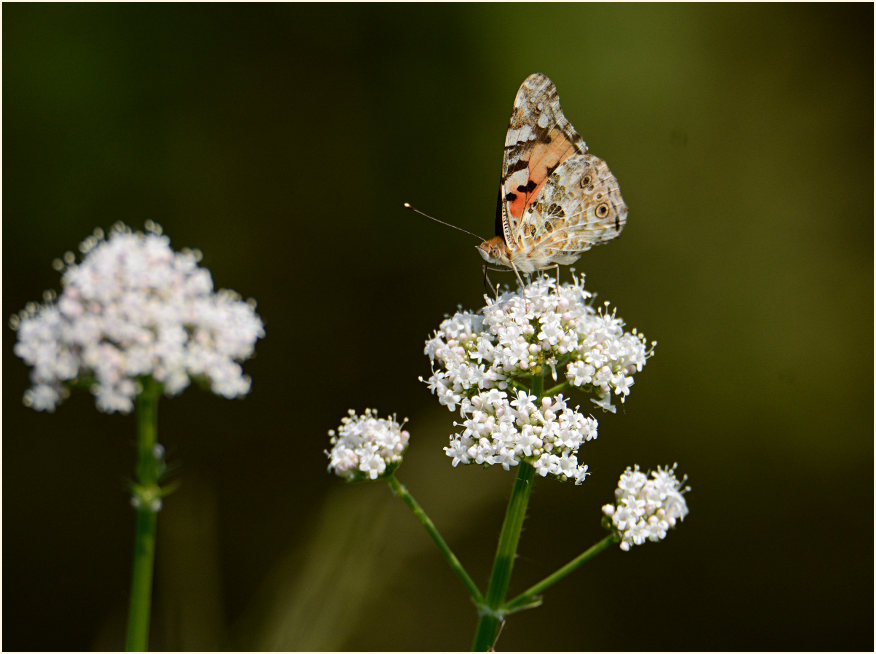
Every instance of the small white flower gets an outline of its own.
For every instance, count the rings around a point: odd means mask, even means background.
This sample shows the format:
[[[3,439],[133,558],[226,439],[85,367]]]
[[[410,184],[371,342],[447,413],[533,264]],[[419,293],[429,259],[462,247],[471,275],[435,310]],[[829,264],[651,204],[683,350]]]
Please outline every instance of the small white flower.
[[[329,470],[346,480],[376,479],[385,473],[389,466],[397,467],[408,444],[409,435],[396,420],[395,416],[385,419],[378,418],[376,409],[366,409],[364,414],[360,416],[351,408],[343,419],[337,431],[329,430],[330,441],[333,446],[332,450],[326,453],[330,460]],[[465,451],[461,448],[455,453],[454,466],[460,462],[467,463]]]
[[[611,397],[609,393],[602,393],[598,399],[591,399],[592,402],[607,412],[616,413],[616,407],[611,404]]]
[[[629,395],[629,389],[634,383],[634,378],[625,376],[622,372],[615,379],[615,394],[625,396]]]
[[[526,421],[529,417],[530,413],[536,409],[534,402],[538,398],[534,395],[529,395],[526,391],[518,391],[516,399],[511,401],[510,405],[516,408],[519,418],[519,420]]]
[[[684,495],[691,487],[681,487],[687,479],[678,480],[675,476],[675,467],[659,468],[651,474],[651,479],[636,466],[632,469],[628,467],[621,476],[615,493],[616,499],[615,504],[606,504],[602,509],[605,516],[610,519],[614,529],[621,538],[620,548],[627,552],[632,545],[641,545],[647,540],[655,542],[664,539],[669,528],[673,527],[689,513]]]
[[[201,254],[191,251],[174,252],[158,225],[147,223],[147,234],[132,231],[121,223],[114,226],[107,239],[99,229],[79,246],[84,256],[78,265],[70,252],[55,267],[62,271],[63,291],[57,302],[30,306],[10,321],[19,334],[14,352],[31,366],[32,388],[25,393],[24,403],[34,409],[52,411],[68,393],[69,382],[88,382],[100,411],[129,413],[140,390],[139,377],[150,375],[162,385],[165,395],[177,395],[195,379],[206,380],[213,392],[231,398],[247,394],[251,382],[238,363],[252,356],[256,340],[264,336],[264,327],[251,302],[244,302],[235,292],[224,290],[214,292],[209,271],[197,266]]]

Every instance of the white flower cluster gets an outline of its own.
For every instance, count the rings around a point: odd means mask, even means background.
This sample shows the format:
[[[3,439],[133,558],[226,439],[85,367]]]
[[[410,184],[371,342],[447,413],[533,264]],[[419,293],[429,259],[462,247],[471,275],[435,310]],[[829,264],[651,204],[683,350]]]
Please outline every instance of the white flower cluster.
[[[433,373],[428,382],[429,388],[452,412],[463,399],[490,388],[504,389],[516,386],[528,387],[531,375],[544,374],[549,368],[553,380],[557,381],[558,371],[562,371],[569,384],[591,392],[596,396],[593,401],[607,411],[615,411],[611,401],[612,391],[624,401],[633,383],[633,373],[640,371],[653,352],[654,342],[648,348],[644,336],[635,330],[624,332],[624,323],[614,312],[598,311],[588,302],[592,295],[583,288],[583,277],[576,277],[573,283],[558,286],[552,277],[542,276],[535,279],[521,291],[503,293],[497,301],[487,298],[487,305],[477,313],[462,311],[443,321],[432,339],[427,341],[425,351],[433,363]]]
[[[462,463],[500,464],[507,469],[523,460],[532,463],[543,477],[549,474],[580,483],[587,476],[587,466],[579,465],[576,456],[579,445],[597,437],[597,421],[568,407],[560,391],[576,386],[593,395],[592,401],[606,410],[614,411],[612,391],[623,403],[633,383],[633,376],[653,353],[654,342],[648,346],[642,333],[624,331],[624,322],[612,312],[598,311],[589,303],[591,294],[583,289],[583,277],[575,277],[573,283],[560,285],[551,277],[541,275],[517,292],[506,292],[477,312],[461,311],[443,321],[433,337],[426,342],[425,352],[432,362],[433,374],[426,382],[441,404],[453,411],[459,409],[464,430],[451,436],[450,446],[444,449],[455,465]],[[549,376],[557,383],[559,372],[566,379],[542,401],[528,394],[532,378]]]
[[[636,465],[633,470],[628,467],[621,476],[615,493],[616,503],[603,506],[603,513],[610,518],[614,528],[621,538],[620,548],[625,551],[629,551],[631,545],[641,545],[647,540],[655,542],[664,539],[668,530],[673,527],[689,513],[684,495],[691,487],[680,488],[687,479],[678,480],[675,476],[675,465],[671,468],[658,468],[656,472],[652,472],[650,480]]]
[[[257,339],[264,336],[263,322],[255,312],[253,301],[245,302],[234,292],[225,290],[214,292],[210,271],[199,267],[200,253],[193,251],[174,252],[159,226],[149,222],[146,233],[135,233],[121,223],[114,226],[107,239],[99,229],[80,245],[83,259],[78,265],[70,252],[55,267],[63,272],[63,291],[56,302],[52,296],[45,305],[32,304],[10,321],[19,336],[14,352],[33,368],[31,374],[32,388],[25,393],[25,404],[39,410],[52,411],[67,394],[69,382],[88,383],[100,411],[129,413],[140,388],[138,377],[149,375],[162,384],[166,395],[178,395],[193,379],[206,380],[213,392],[229,398],[247,394],[251,382],[237,362],[251,357]]]
[[[394,415],[388,419],[377,418],[377,410],[366,408],[365,413],[359,417],[354,410],[350,409],[347,417],[342,418],[341,424],[337,431],[329,430],[330,441],[333,446],[332,450],[326,453],[330,460],[328,469],[346,480],[358,480],[366,478],[373,480],[384,474],[388,466],[399,465],[409,440],[409,435],[395,419]]]
[[[509,403],[507,392],[492,389],[461,401],[461,413],[468,418],[458,425],[465,427],[463,432],[451,436],[450,446],[444,448],[454,467],[460,463],[497,464],[508,470],[523,460],[531,461],[537,473],[544,477],[549,474],[580,484],[588,474],[588,466],[578,464],[576,453],[582,443],[597,438],[597,421],[569,408],[562,394],[552,398],[546,397],[539,402],[536,396],[520,390]]]

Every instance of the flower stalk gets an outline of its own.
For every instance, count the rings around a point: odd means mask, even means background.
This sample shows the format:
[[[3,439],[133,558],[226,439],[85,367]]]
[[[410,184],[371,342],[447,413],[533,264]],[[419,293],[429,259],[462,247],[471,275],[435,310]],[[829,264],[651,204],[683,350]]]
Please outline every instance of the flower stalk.
[[[618,537],[612,534],[595,544],[577,557],[541,581],[532,586],[513,599],[506,603],[505,610],[509,613],[519,610],[539,605],[540,601],[539,595],[547,589],[570,574],[582,565],[612,545],[618,542]]]
[[[486,651],[492,647],[498,636],[505,613],[504,603],[510,579],[535,475],[535,468],[524,460],[518,464],[518,470],[509,500],[498,544],[487,592],[485,605],[481,610],[472,647],[472,651]],[[540,399],[543,393],[544,379],[542,375],[534,375],[530,382],[530,392]]]
[[[525,462],[521,462],[518,467],[518,471],[509,501],[498,544],[484,606],[480,606],[480,614],[471,651],[486,651],[492,647],[498,635],[505,613],[503,605],[509,584],[515,556],[535,475],[534,467]]]
[[[419,504],[406,488],[392,473],[384,477],[393,493],[405,502],[436,544],[446,560],[466,588],[473,601],[479,605],[483,602],[482,594],[461,563],[442,537],[434,524]]]
[[[137,445],[136,482],[133,488],[132,502],[136,510],[134,545],[126,644],[126,651],[146,651],[148,646],[157,520],[157,512],[161,505],[159,481],[161,461],[156,457],[158,401],[161,391],[161,386],[149,376],[142,380],[143,388],[136,400],[137,430]]]

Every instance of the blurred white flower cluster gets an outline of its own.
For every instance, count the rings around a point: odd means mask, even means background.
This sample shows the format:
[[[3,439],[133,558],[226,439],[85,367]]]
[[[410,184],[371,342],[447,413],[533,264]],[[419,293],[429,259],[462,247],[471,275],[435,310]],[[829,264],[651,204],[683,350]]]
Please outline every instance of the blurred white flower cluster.
[[[410,437],[394,417],[386,419],[378,418],[376,409],[366,409],[365,413],[359,417],[353,409],[348,410],[348,416],[343,418],[337,431],[329,430],[330,441],[333,446],[332,450],[326,453],[330,460],[329,470],[346,480],[376,479],[386,472],[387,467],[400,463]]]
[[[688,514],[688,508],[683,495],[690,487],[681,488],[687,479],[678,480],[675,476],[675,465],[671,468],[659,468],[651,474],[650,480],[636,465],[633,470],[628,467],[621,476],[615,493],[617,502],[603,506],[603,513],[609,517],[614,528],[621,538],[620,548],[627,552],[632,545],[641,545],[647,540],[655,542],[664,539],[668,530],[673,527]]]
[[[44,305],[31,304],[10,321],[19,336],[14,352],[32,367],[31,378],[33,385],[25,394],[24,403],[38,410],[52,411],[67,395],[69,382],[88,383],[100,411],[130,413],[140,388],[138,377],[149,375],[162,384],[166,395],[177,395],[194,379],[206,381],[214,393],[230,398],[247,394],[251,384],[238,362],[251,357],[257,339],[264,336],[263,323],[254,310],[254,301],[244,302],[235,292],[224,290],[214,292],[210,271],[199,267],[200,252],[186,250],[175,253],[158,225],[147,222],[147,234],[132,231],[121,223],[114,226],[107,238],[100,229],[81,244],[82,260],[78,265],[70,252],[55,267],[62,272],[63,293],[56,299],[50,295]]]
[[[580,483],[586,476],[588,467],[579,465],[576,456],[579,445],[596,437],[596,420],[568,407],[559,390],[577,387],[592,395],[592,402],[612,412],[612,392],[623,402],[630,391],[634,373],[642,370],[656,343],[646,344],[644,336],[635,330],[624,332],[624,323],[614,312],[598,311],[588,302],[592,295],[583,288],[583,277],[575,277],[573,283],[560,285],[551,277],[539,276],[519,291],[504,293],[495,301],[488,297],[486,306],[478,312],[461,311],[444,320],[425,348],[434,369],[427,386],[451,412],[459,408],[465,430],[452,436],[446,452],[457,463],[500,464],[507,468],[527,459],[543,477],[549,474]],[[532,377],[550,378],[556,383],[561,374],[564,379],[555,393],[540,402],[528,393]]]

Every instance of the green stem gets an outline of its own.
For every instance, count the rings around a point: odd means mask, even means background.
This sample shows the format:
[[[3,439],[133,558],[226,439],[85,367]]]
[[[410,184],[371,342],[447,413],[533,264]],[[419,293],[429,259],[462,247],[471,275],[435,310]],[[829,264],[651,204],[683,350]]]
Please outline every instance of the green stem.
[[[161,390],[159,385],[150,377],[142,379],[143,389],[137,398],[136,414],[138,431],[136,477],[133,493],[136,515],[134,546],[126,645],[126,651],[147,651],[148,641],[154,561],[157,511],[160,507],[159,462],[154,452],[157,441],[157,405]]]
[[[537,605],[538,600],[536,596],[568,575],[582,565],[613,544],[617,542],[616,536],[611,534],[591,547],[567,564],[541,581],[532,586],[510,601],[504,606],[508,613],[521,608]]]
[[[534,468],[526,462],[521,462],[518,467],[518,471],[509,501],[497,549],[492,572],[484,604],[480,608],[480,615],[472,648],[473,651],[486,651],[493,646],[504,616],[503,605],[510,579],[522,527],[535,474]]]
[[[545,396],[544,387],[544,375],[542,374],[531,376],[530,385],[530,393],[536,396],[540,399]]]
[[[390,474],[385,478],[393,493],[405,502],[429,534],[453,570],[465,586],[473,601],[477,604],[481,604],[483,600],[481,593],[456,556],[444,540],[434,524],[407,489],[394,475]]]
[[[518,466],[518,470],[506,511],[485,601],[479,608],[479,618],[472,647],[472,651],[486,651],[492,648],[496,641],[506,612],[504,606],[518,544],[535,475],[535,470],[531,464],[521,460]],[[530,393],[540,399],[544,394],[544,376],[542,371],[530,377]]]
[[[548,397],[552,397],[558,394],[563,391],[569,390],[573,387],[571,385],[567,380],[545,391],[544,396]]]

